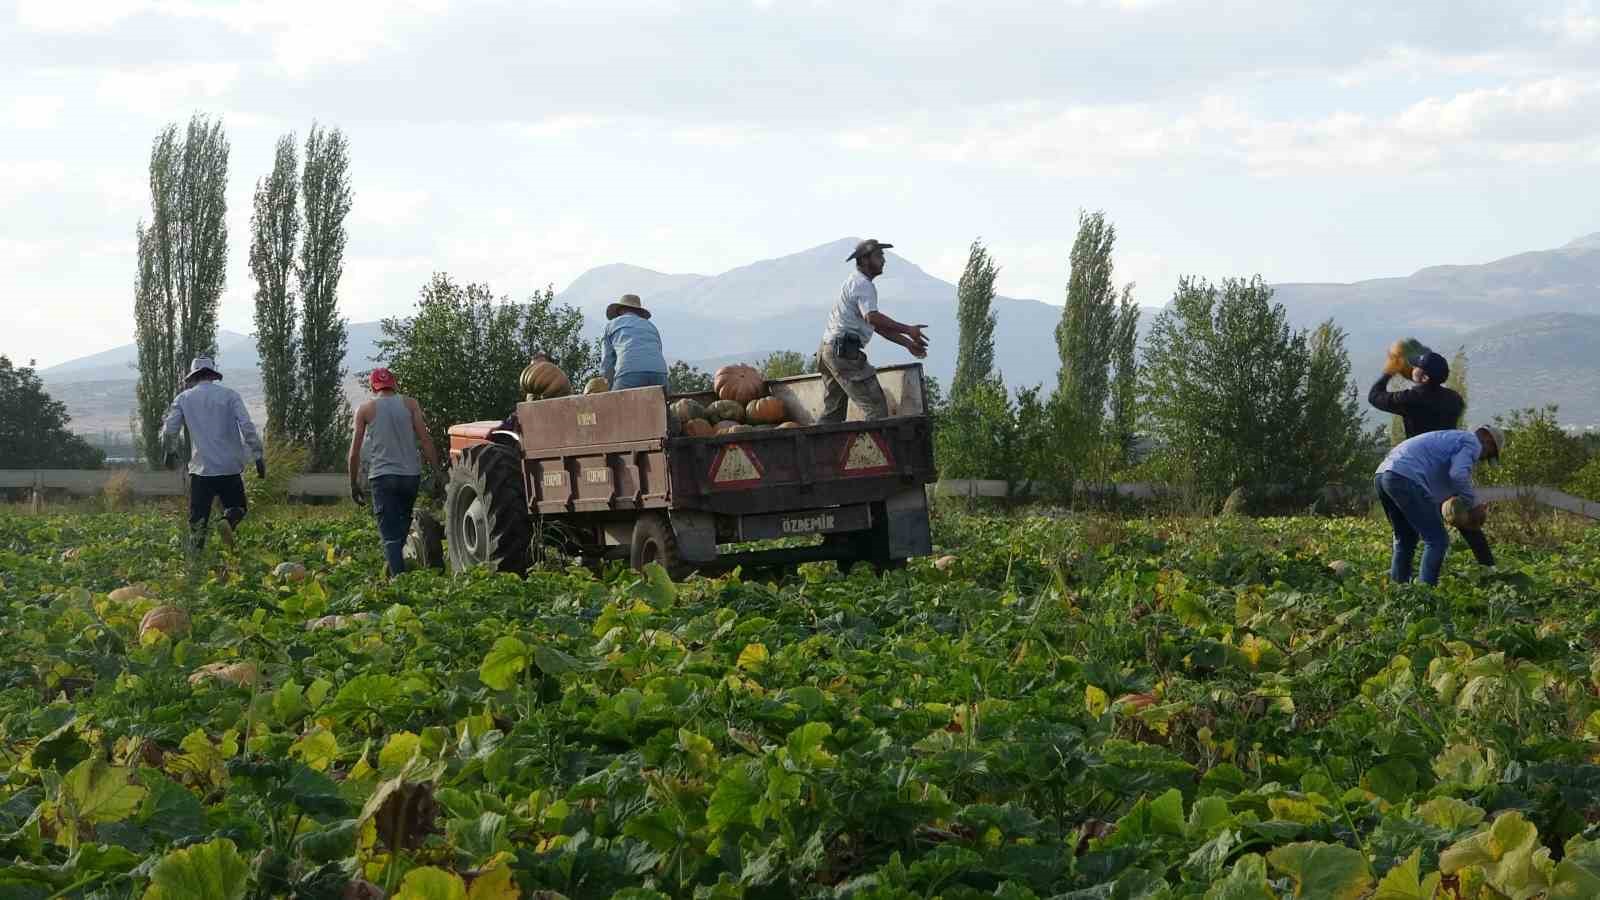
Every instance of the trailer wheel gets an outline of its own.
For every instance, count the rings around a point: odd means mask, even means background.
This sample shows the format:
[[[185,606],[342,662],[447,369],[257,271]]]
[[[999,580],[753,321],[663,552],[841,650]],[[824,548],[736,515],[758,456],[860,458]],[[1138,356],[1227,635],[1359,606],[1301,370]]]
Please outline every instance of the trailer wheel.
[[[446,566],[443,548],[444,527],[432,513],[419,508],[414,514],[412,527],[407,536],[403,551],[408,569],[442,569]]]
[[[459,461],[451,467],[445,507],[449,555],[452,571],[458,574],[485,563],[497,571],[524,574],[529,567],[532,523],[529,515],[520,462],[511,450],[494,444],[480,444],[463,450]]]
[[[665,517],[657,514],[647,514],[639,517],[635,523],[630,544],[629,562],[633,569],[642,571],[645,565],[653,562],[662,566],[672,578],[677,579],[687,575],[691,569],[682,561],[674,532]]]

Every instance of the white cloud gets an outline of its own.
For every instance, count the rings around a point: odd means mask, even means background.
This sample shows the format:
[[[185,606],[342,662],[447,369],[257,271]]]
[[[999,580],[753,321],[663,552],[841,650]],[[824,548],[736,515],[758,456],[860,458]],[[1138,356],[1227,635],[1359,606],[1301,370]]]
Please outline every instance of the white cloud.
[[[429,195],[426,191],[410,189],[363,188],[358,191],[350,213],[352,224],[358,226],[369,226],[388,228],[418,225],[423,219],[422,214],[429,201]]]
[[[180,110],[213,102],[229,93],[239,78],[241,67],[235,63],[183,63],[103,71],[95,93],[106,104],[151,115],[169,115],[172,110]]]
[[[32,30],[69,32],[103,30],[154,5],[148,0],[17,0],[17,21],[24,27]]]
[[[63,163],[53,160],[25,160],[21,161],[0,161],[0,198],[15,199],[25,193],[55,188],[63,183],[67,170]]]
[[[1572,4],[1559,15],[1544,17],[1537,22],[1541,29],[1576,44],[1589,44],[1600,40],[1600,11],[1593,2],[1582,2]]]
[[[55,125],[65,104],[65,100],[62,96],[32,95],[13,97],[9,103],[7,117],[14,128],[29,130],[50,128]]]

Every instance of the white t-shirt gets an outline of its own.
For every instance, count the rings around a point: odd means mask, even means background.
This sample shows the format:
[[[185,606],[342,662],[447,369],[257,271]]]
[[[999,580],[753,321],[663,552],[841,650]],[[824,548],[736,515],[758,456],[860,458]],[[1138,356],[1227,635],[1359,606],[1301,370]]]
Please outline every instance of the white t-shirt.
[[[866,319],[869,314],[877,310],[877,291],[872,281],[858,270],[852,273],[843,284],[840,296],[831,310],[823,338],[824,342],[830,342],[844,336],[855,335],[864,347],[875,332]]]

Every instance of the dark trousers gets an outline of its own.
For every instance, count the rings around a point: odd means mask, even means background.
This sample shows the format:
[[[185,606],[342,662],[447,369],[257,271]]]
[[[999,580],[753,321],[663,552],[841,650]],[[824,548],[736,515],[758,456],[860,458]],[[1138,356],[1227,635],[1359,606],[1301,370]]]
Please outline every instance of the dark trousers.
[[[224,517],[231,526],[236,526],[244,518],[247,508],[246,494],[242,474],[214,476],[189,476],[189,520],[193,544],[196,549],[203,548],[212,505],[216,501],[220,501]]]
[[[1437,583],[1449,542],[1439,505],[1429,498],[1422,485],[1392,472],[1381,472],[1375,478],[1378,496],[1391,525],[1394,536],[1390,574],[1391,580],[1400,583],[1412,581],[1412,564],[1419,537],[1424,547],[1420,576],[1422,583],[1433,585]]]
[[[1457,529],[1462,537],[1471,549],[1478,563],[1482,565],[1491,567],[1495,566],[1495,559],[1484,532],[1477,529]]]
[[[420,476],[385,475],[369,479],[373,511],[376,517],[388,571],[391,578],[405,572],[404,547],[409,530],[420,483]]]

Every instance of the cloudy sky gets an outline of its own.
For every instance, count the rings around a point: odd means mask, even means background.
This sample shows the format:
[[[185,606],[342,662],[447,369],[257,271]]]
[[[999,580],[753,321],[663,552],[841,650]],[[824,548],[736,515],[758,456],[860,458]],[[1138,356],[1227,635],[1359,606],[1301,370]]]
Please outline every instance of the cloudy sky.
[[[713,273],[853,234],[878,235],[936,275],[955,280],[971,238],[981,235],[1002,265],[1001,292],[1059,303],[1077,210],[1104,209],[1120,229],[1118,273],[1148,306],[1165,302],[1179,274],[1262,274],[1271,281],[1354,280],[1556,246],[1600,227],[1594,184],[1600,157],[1600,2],[1096,0],[836,3],[829,0],[527,0],[500,2],[441,0],[19,0],[0,10],[0,284],[6,314],[0,352],[45,366],[131,341],[134,228],[147,209],[145,171],[150,140],[163,125],[199,111],[223,117],[231,144],[232,265],[222,325],[249,332],[252,286],[245,259],[250,195],[279,135],[318,121],[343,128],[351,140],[355,194],[341,304],[355,322],[404,311],[431,270],[444,270],[518,296],[549,282],[559,289],[593,264],[624,261],[665,271]]]

